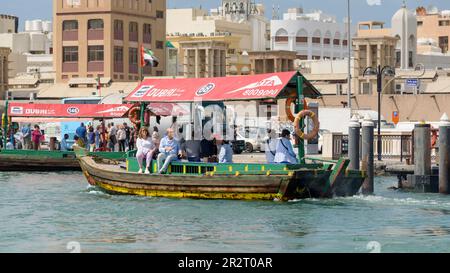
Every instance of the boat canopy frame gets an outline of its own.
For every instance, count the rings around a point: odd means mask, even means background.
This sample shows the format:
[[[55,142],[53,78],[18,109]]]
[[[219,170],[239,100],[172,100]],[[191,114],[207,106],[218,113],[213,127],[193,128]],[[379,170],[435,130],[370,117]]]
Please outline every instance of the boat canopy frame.
[[[290,97],[296,97],[295,106],[296,114],[305,109],[304,98],[319,99],[322,95],[319,90],[298,71],[291,72],[285,72],[245,76],[213,78],[189,79],[145,79],[125,100],[126,102],[140,104],[140,116],[141,124],[144,124],[145,117],[144,113],[150,103],[160,102],[163,100],[174,103],[194,103],[200,100],[209,102],[240,101],[262,101],[286,99]],[[305,156],[304,139],[298,137],[298,164],[306,164]],[[267,95],[258,97],[254,95],[244,96],[248,90],[251,94],[255,89],[264,91],[268,91]],[[299,126],[303,131],[305,127],[305,120],[301,118]],[[222,94],[233,94],[226,97]],[[216,92],[216,97],[210,95]],[[222,83],[225,87],[217,86]],[[239,84],[245,85],[241,88]]]

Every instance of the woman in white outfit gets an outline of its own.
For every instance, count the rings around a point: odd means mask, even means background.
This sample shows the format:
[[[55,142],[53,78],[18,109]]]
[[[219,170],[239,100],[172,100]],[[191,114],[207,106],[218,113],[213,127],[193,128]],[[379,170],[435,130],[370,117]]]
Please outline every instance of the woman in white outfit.
[[[143,173],[143,160],[146,159],[146,163],[145,174],[149,174],[150,173],[149,168],[152,160],[157,148],[154,144],[147,128],[144,127],[140,130],[139,135],[136,143],[137,149],[137,154],[136,156],[138,161],[139,167],[139,173]]]

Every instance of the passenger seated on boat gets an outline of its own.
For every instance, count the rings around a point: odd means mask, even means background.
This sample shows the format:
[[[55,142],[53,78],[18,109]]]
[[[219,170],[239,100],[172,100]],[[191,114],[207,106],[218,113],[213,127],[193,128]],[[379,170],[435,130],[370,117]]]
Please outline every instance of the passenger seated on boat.
[[[137,147],[137,155],[136,155],[139,166],[139,173],[143,173],[143,160],[146,159],[146,164],[145,173],[148,174],[150,173],[149,170],[150,165],[157,148],[154,144],[147,128],[143,127],[139,132],[138,138],[136,143]]]
[[[181,150],[188,160],[190,162],[201,162],[201,157],[200,159],[201,151],[201,141],[199,140],[195,140],[195,134],[193,130],[191,137],[191,139],[189,140],[184,141],[181,145]]]
[[[75,143],[74,144],[72,147],[76,147],[85,148],[85,144],[81,138],[76,135],[75,134],[74,139]]]
[[[200,143],[200,157],[204,163],[217,163],[217,156],[218,150],[217,152],[217,147],[214,143],[214,140],[208,140],[204,138]]]
[[[67,142],[68,138],[69,140],[69,135],[67,134],[65,134],[64,137],[61,142],[60,149],[62,151],[67,151],[71,150],[71,148]]]
[[[174,139],[174,130],[171,128],[167,129],[167,134],[161,141],[159,149],[160,155],[159,153],[157,161],[158,169],[158,174],[166,173],[169,166],[171,162],[179,160],[179,156],[180,150],[178,142]]]
[[[268,138],[265,142],[265,151],[266,159],[268,164],[272,164],[275,163],[275,158],[277,145],[278,141],[277,136],[275,130],[269,129],[268,130]]]
[[[274,161],[275,163],[284,164],[296,164],[298,163],[291,141],[291,134],[289,130],[285,129],[282,132],[281,137],[278,141]]]
[[[215,137],[218,153],[219,151],[218,158],[219,163],[233,164],[233,150],[231,145],[229,141],[224,141],[221,135],[215,135]]]

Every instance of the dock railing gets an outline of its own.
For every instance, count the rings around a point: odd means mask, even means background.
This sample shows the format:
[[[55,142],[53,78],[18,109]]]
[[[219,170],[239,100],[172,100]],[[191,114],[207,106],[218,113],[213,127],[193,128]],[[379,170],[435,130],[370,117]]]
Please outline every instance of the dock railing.
[[[382,132],[382,160],[399,161],[408,164],[412,164],[414,155],[413,137],[411,132]],[[324,134],[323,145],[323,157],[335,160],[342,156],[348,156],[348,136],[340,133]],[[378,134],[375,133],[374,140],[374,147],[375,157],[377,157],[378,146]],[[362,153],[362,144],[360,144],[360,156]]]

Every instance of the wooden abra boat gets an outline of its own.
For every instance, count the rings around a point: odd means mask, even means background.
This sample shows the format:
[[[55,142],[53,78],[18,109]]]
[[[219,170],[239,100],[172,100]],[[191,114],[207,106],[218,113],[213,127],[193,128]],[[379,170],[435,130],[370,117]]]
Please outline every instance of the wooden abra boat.
[[[225,101],[274,101],[287,98],[286,109],[294,124],[298,138],[298,164],[223,164],[176,162],[171,164],[166,175],[157,174],[156,161],[151,161],[151,174],[139,174],[137,160],[131,152],[128,157],[126,167],[114,162],[96,158],[77,151],[81,168],[89,183],[111,193],[174,198],[229,199],[248,200],[280,200],[284,201],[305,198],[331,198],[337,196],[352,196],[358,192],[365,178],[364,173],[346,171],[350,160],[343,159],[328,162],[316,160],[306,163],[304,141],[316,139],[319,128],[318,116],[312,111],[307,111],[305,98],[320,98],[320,92],[298,72],[294,71],[250,76],[192,79],[146,79],[125,100],[131,103],[140,104],[140,121],[135,120],[136,124],[147,126],[151,124],[145,119],[148,104],[165,102],[176,103],[181,102],[211,104],[219,105]],[[306,115],[313,119],[314,127],[310,132],[304,132]],[[296,102],[297,118],[291,113],[291,102]],[[197,113],[193,112],[194,120],[201,119]]]
[[[29,172],[36,171],[48,172],[61,171],[80,171],[81,168],[74,152],[48,151],[20,150],[2,150],[0,153],[0,171],[25,171]],[[91,154],[92,156],[119,161],[125,161],[126,157],[126,153],[118,152],[96,152]]]
[[[279,200],[284,201],[307,198],[327,198],[352,196],[358,193],[365,177],[361,172],[350,172],[344,171],[349,162],[345,160],[338,161],[334,164],[319,164],[297,165],[275,164],[217,164],[177,162],[171,165],[167,174],[163,175],[156,174],[157,167],[156,162],[152,161],[152,168],[153,174],[147,175],[138,173],[138,166],[135,158],[131,157],[127,160],[126,168],[116,162],[93,157],[86,155],[80,155],[79,161],[84,174],[90,184],[113,194],[124,194],[157,197],[178,198],[213,199],[264,200]]]
[[[2,119],[3,131],[8,133],[3,133],[3,146],[6,147],[7,137],[14,128],[13,123],[15,118],[19,118],[27,120],[31,118],[40,120],[46,120],[50,119],[54,121],[71,119],[70,121],[89,119],[103,119],[121,118],[129,110],[132,105],[113,105],[103,104],[97,105],[79,104],[46,104],[12,103],[6,101],[6,111]],[[74,152],[69,151],[27,150],[6,150],[0,150],[0,171],[79,171],[81,169]],[[91,155],[108,159],[125,161],[126,157],[126,153],[122,152],[93,152]]]

